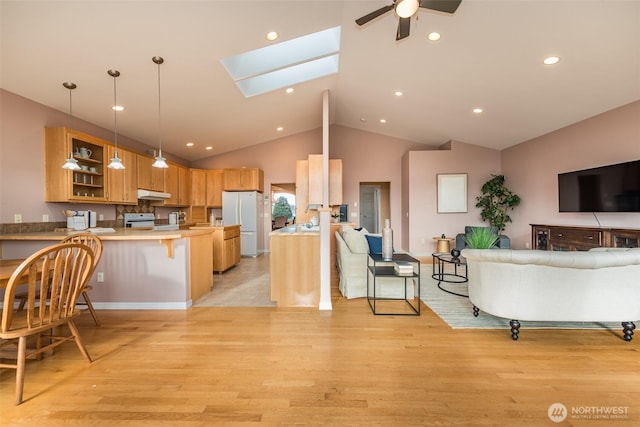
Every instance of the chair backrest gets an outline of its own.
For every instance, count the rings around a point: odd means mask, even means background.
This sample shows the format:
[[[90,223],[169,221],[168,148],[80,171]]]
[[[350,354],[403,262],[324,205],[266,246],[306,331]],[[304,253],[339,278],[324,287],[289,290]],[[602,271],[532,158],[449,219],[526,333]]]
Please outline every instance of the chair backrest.
[[[93,267],[94,252],[89,246],[82,243],[67,242],[53,245],[37,251],[22,262],[15,270],[9,279],[5,292],[0,329],[3,333],[24,328],[31,329],[43,328],[49,325],[54,326],[73,316],[77,300],[90,277]],[[18,321],[14,325],[14,305],[17,286],[27,286],[27,299],[25,313],[17,317]]]
[[[279,216],[274,218],[274,228],[283,228],[286,224],[287,217],[285,216]]]
[[[71,242],[82,243],[88,245],[92,249],[94,254],[93,267],[95,269],[101,257],[103,246],[101,239],[93,233],[77,233],[68,236],[61,240],[61,243]]]

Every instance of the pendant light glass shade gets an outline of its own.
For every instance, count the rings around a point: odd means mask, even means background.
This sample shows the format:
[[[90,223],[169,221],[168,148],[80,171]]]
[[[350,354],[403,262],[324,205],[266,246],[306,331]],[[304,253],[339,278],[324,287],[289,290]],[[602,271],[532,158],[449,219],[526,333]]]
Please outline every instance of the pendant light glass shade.
[[[160,70],[160,66],[164,61],[163,57],[155,56],[151,59],[157,65],[158,79],[157,78],[158,84],[158,133],[159,143],[158,145],[159,149],[158,154],[152,166],[158,168],[167,168],[169,167],[165,159],[162,155],[162,138],[161,115],[161,95]]]
[[[117,137],[118,139],[117,126],[117,100],[116,77],[120,76],[120,72],[116,70],[108,70],[108,75],[113,76],[114,99],[114,105],[113,109],[114,113],[114,142],[115,146],[114,151],[114,157],[110,159],[110,163],[108,164],[108,168],[120,170],[125,168],[122,162],[118,156],[118,144]]]
[[[399,0],[396,4],[396,13],[399,17],[403,18],[407,18],[413,16],[419,8],[419,0]]]
[[[69,130],[73,129],[72,128],[72,92],[70,92],[78,86],[74,83],[68,82],[64,82],[63,85],[65,88],[69,90]],[[71,147],[70,155],[68,159],[66,159],[62,167],[63,169],[72,170],[77,170],[81,169],[73,155],[73,147]]]

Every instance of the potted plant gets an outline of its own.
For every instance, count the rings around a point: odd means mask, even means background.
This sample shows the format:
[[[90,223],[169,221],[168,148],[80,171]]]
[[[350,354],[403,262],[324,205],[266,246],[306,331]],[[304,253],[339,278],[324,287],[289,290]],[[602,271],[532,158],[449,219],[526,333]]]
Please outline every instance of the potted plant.
[[[489,221],[490,225],[497,228],[500,235],[505,228],[506,224],[512,221],[507,212],[520,204],[521,200],[519,196],[510,191],[505,185],[505,179],[504,175],[492,175],[492,178],[485,182],[481,188],[482,194],[481,196],[476,197],[476,207],[481,209],[481,219],[484,221]]]
[[[490,228],[484,227],[476,227],[469,233],[464,236],[465,240],[468,246],[473,249],[490,249],[495,246],[499,238],[497,234],[493,232]]]
[[[334,223],[338,223],[339,222],[340,214],[337,212],[333,212],[331,215],[332,219]]]

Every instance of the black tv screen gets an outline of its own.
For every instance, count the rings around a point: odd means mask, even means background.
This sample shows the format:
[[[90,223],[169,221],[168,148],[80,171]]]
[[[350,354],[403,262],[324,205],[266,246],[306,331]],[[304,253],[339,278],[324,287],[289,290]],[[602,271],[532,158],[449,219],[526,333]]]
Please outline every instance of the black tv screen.
[[[559,174],[558,173],[559,212],[640,212],[640,160]]]

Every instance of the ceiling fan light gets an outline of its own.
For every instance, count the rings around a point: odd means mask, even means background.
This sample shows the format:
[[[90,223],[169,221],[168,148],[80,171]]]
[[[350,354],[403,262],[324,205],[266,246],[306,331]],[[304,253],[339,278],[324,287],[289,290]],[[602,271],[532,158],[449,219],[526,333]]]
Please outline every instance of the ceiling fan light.
[[[419,0],[398,0],[396,4],[395,10],[397,15],[402,18],[407,18],[413,16],[419,8]]]

